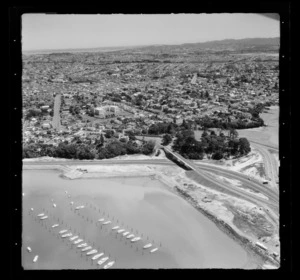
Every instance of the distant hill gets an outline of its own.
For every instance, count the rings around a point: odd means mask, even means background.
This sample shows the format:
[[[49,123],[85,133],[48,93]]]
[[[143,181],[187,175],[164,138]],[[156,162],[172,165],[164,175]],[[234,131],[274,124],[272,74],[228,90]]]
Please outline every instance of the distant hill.
[[[187,43],[176,45],[160,45],[136,46],[105,47],[94,48],[78,49],[38,50],[27,51],[23,51],[23,54],[27,55],[34,54],[49,54],[53,55],[58,54],[67,54],[83,52],[107,52],[128,50],[147,51],[182,51],[182,49],[205,51],[209,50],[214,51],[245,51],[249,52],[264,51],[278,51],[279,49],[280,41],[279,36],[275,38],[259,38],[233,39],[228,39],[215,41],[211,41],[199,43]]]
[[[185,49],[185,50],[212,51],[245,51],[249,52],[266,51],[279,51],[280,40],[277,36],[276,38],[255,38],[237,39],[239,40],[233,39],[228,39],[215,41],[211,41],[199,43],[187,43],[179,45],[171,45],[149,46],[140,48],[140,50],[147,48],[148,51],[154,50],[166,50],[173,51]]]

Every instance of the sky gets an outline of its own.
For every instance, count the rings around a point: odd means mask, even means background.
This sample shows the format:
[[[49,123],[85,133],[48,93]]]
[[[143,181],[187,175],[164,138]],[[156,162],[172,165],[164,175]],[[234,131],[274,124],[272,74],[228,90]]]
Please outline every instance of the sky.
[[[279,20],[258,14],[199,14],[133,15],[126,14],[100,15],[79,15],[31,14],[22,14],[22,50],[67,49],[108,47],[146,45],[161,44],[172,44],[193,43],[227,39],[260,38],[280,37]]]

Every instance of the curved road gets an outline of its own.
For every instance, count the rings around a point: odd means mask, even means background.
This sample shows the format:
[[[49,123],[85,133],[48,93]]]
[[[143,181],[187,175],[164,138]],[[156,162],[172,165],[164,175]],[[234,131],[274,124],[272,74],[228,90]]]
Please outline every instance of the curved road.
[[[278,181],[278,165],[273,155],[269,152],[267,148],[262,146],[263,145],[251,143],[252,146],[262,155],[266,173],[267,177],[271,180],[271,186],[278,191],[278,187],[276,182]]]

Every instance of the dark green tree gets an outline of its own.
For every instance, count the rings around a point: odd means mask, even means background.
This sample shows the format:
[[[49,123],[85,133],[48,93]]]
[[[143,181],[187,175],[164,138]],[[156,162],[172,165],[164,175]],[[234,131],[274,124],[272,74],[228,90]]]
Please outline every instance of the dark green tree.
[[[172,136],[169,134],[164,134],[162,139],[162,143],[161,144],[165,146],[171,143],[172,139]]]

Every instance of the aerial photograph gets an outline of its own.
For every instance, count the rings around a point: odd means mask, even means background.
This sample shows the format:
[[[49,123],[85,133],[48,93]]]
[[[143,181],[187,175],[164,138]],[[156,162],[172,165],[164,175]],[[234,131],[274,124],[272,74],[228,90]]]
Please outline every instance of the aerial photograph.
[[[22,17],[22,227],[21,265],[24,270],[162,269],[226,269],[259,270],[280,269],[279,198],[279,70],[280,24],[278,14],[235,13],[163,14],[62,14],[24,13]]]

